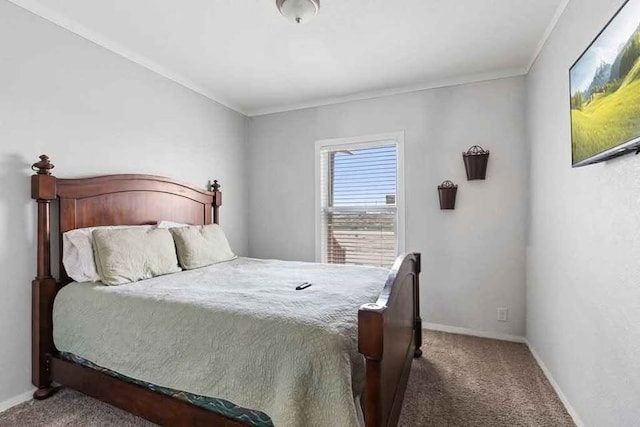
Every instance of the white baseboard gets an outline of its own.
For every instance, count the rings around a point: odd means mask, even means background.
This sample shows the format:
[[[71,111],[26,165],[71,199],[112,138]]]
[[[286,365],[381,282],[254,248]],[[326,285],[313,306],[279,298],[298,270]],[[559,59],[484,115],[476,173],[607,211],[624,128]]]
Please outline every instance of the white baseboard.
[[[520,336],[487,331],[481,331],[473,329],[451,326],[433,323],[423,323],[423,328],[443,332],[487,338],[522,343],[526,343],[525,337]]]
[[[527,340],[526,343],[531,353],[543,372],[566,409],[569,414],[573,420],[577,427],[585,427],[585,425],[580,418],[578,414],[572,406],[561,389],[558,384],[555,380],[539,355]]]
[[[3,402],[0,402],[0,412],[5,411],[14,406],[32,399],[35,389],[32,390],[19,395],[9,399]]]

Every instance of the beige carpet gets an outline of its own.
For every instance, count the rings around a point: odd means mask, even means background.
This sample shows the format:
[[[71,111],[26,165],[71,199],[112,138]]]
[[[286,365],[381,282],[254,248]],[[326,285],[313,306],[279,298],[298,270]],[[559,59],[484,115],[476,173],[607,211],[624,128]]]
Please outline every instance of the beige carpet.
[[[413,426],[465,426],[476,427],[521,426],[552,427],[575,426],[570,417],[528,349],[524,344],[429,331],[424,335],[423,358],[414,360],[399,425],[404,427]]]
[[[524,426],[558,427],[574,425],[525,345],[465,336],[428,331],[424,336],[423,357],[414,361],[399,426],[475,427]],[[86,427],[101,426],[152,426],[152,424],[103,403],[69,390],[64,390],[45,401],[24,403],[0,414],[0,426],[63,426]]]

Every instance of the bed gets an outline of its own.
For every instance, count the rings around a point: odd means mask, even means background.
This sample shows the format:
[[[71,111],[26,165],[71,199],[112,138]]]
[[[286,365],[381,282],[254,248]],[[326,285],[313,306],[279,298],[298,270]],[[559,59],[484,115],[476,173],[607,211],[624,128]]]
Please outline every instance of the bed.
[[[59,223],[53,240],[61,245],[63,232],[79,228],[99,226],[155,224],[159,219],[192,224],[219,224],[222,193],[216,180],[208,192],[167,178],[144,175],[116,175],[78,179],[58,179],[50,173],[53,166],[45,154],[32,166],[36,174],[31,177],[32,196],[37,202],[37,276],[33,282],[32,333],[33,344],[32,381],[37,388],[34,399],[47,399],[61,386],[69,387],[162,425],[218,425],[223,426],[270,425],[322,425],[342,425],[391,426],[397,423],[412,359],[421,355],[421,321],[419,313],[420,254],[407,254],[399,257],[390,271],[370,267],[336,266],[243,258],[196,271],[188,271],[116,288],[72,282],[60,261],[58,281],[51,275],[52,201]],[[293,294],[293,284],[310,280],[315,286]],[[242,285],[242,292],[224,292],[230,282]],[[173,313],[173,318],[148,321],[156,313]],[[175,348],[199,348],[194,354],[177,354]],[[292,375],[283,381],[283,373]]]

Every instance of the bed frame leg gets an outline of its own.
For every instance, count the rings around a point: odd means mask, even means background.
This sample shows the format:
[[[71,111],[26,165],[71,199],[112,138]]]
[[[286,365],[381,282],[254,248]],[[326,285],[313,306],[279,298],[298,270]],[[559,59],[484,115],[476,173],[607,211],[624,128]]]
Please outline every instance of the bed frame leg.
[[[34,392],[33,397],[36,400],[44,400],[50,397],[60,390],[60,387],[53,386],[50,386],[46,387],[39,388]]]
[[[415,339],[416,347],[414,353],[414,358],[419,358],[422,356],[423,352],[421,349],[422,341],[422,322],[419,316],[417,320],[416,318],[415,327]]]
[[[415,320],[414,323],[414,340],[416,348],[415,347],[414,356],[416,358],[420,358],[423,353],[421,349],[422,343],[422,320],[420,316],[420,307],[419,282],[419,278],[421,271],[421,253],[415,253],[416,260],[415,265],[415,280],[414,303]]]

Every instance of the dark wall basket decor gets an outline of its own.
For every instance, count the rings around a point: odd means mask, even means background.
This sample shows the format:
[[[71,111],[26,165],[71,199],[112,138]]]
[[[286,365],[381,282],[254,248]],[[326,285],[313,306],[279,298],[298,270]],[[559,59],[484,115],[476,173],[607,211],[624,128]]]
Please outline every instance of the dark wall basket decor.
[[[457,190],[458,186],[452,182],[446,179],[442,184],[438,186],[439,197],[441,210],[451,210],[455,209],[455,205]]]
[[[463,153],[463,158],[465,166],[468,181],[469,180],[484,180],[486,177],[486,173],[488,162],[490,152],[477,145],[474,145],[467,151]]]

